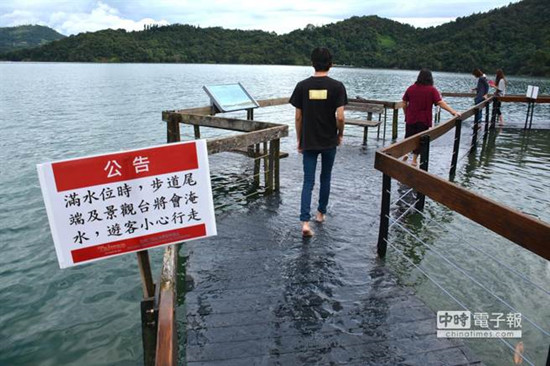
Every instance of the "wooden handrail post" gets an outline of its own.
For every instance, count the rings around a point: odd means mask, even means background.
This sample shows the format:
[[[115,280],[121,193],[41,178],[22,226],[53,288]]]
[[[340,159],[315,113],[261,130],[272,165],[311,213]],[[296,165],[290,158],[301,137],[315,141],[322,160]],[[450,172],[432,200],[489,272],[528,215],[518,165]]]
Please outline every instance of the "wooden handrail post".
[[[489,108],[490,106],[488,102],[485,106],[485,121],[484,134],[484,138],[486,138],[489,128],[489,120],[490,120],[489,116],[490,116],[489,112]]]
[[[530,121],[529,126],[529,130],[531,130],[532,126],[534,111],[535,104],[535,100],[533,98],[531,104],[532,104],[531,111]]]
[[[420,169],[425,170],[423,171],[428,171],[429,159],[430,135],[422,135],[420,141]],[[418,191],[416,196],[418,201],[416,202],[415,207],[418,211],[423,211],[425,203],[425,195],[419,192]]]
[[[455,177],[460,145],[461,131],[462,120],[458,118],[455,122],[455,134],[453,150],[451,165],[449,176],[450,181],[454,180],[454,176]]]
[[[497,99],[493,99],[493,106],[491,116],[491,120],[490,129],[494,129],[495,127],[497,115],[496,114],[497,107],[500,107],[501,103],[501,101]]]
[[[377,247],[377,251],[379,258],[384,259],[386,255],[387,248],[387,244],[389,225],[390,204],[391,194],[391,176],[384,174],[383,177],[382,192],[379,234]]]
[[[526,103],[528,103],[528,105],[526,117],[524,128],[524,130],[527,130],[528,122],[531,109],[531,102],[530,100]]]
[[[479,127],[479,119],[477,118],[479,111],[479,110],[477,107],[475,110],[475,118],[473,126],[472,141],[472,146],[474,149],[477,145],[477,139]]]
[[[395,105],[393,111],[392,131],[392,140],[396,140],[398,137],[398,119],[399,109],[395,108]]]

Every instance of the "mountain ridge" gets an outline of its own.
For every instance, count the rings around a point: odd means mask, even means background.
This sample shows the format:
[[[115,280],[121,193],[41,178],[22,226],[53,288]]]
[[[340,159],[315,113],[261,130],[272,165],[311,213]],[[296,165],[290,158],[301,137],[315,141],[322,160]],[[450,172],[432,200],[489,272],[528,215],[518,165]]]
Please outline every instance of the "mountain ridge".
[[[477,67],[490,73],[501,67],[508,74],[518,74],[540,76],[550,76],[550,8],[546,4],[546,0],[524,0],[483,13],[477,13],[439,26],[422,29],[374,15],[366,16],[355,16],[342,21],[321,26],[310,25],[283,35],[257,30],[248,31],[225,29],[220,27],[202,28],[190,25],[177,24],[166,26],[152,26],[142,31],[106,30],[78,34],[35,48],[4,53],[0,59],[16,61],[140,62],[309,65],[309,54],[314,47],[323,46],[331,49],[336,64],[360,67],[414,69],[427,67],[435,71],[468,72]]]
[[[11,27],[6,27],[0,28],[0,53],[3,53],[15,50],[35,47],[46,44],[46,43],[64,38],[65,36],[48,27],[39,25],[21,25],[23,26]]]

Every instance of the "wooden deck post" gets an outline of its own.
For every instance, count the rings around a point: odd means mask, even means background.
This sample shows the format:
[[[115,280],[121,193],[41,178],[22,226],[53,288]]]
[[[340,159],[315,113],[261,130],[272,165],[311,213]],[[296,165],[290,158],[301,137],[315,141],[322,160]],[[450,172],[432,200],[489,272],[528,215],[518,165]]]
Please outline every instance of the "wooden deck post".
[[[393,113],[392,132],[392,140],[396,140],[398,137],[398,119],[399,109],[395,108],[395,106],[394,105]]]
[[[383,138],[385,141],[386,133],[387,116],[387,109],[385,105],[384,108],[384,121],[383,134]]]
[[[269,157],[268,146],[267,142],[263,142],[263,151],[262,156],[263,154],[264,170],[264,187],[266,190],[269,185],[268,181],[269,177],[268,175],[269,171]]]
[[[179,122],[172,118],[170,118],[167,122],[167,143],[180,141],[181,137],[180,132],[180,127]]]
[[[200,139],[201,137],[200,130],[200,126],[198,125],[194,125],[194,135],[195,139]]]
[[[254,158],[254,168],[253,172],[254,176],[254,186],[257,191],[260,185],[260,172],[261,162],[259,157],[260,155],[260,145],[255,143],[254,148],[254,153],[255,151]]]
[[[269,152],[268,161],[269,161],[266,184],[266,192],[270,194],[273,192],[274,188],[274,173],[275,157],[274,153],[275,147],[274,148],[275,143],[272,139],[269,143]]]
[[[383,174],[382,194],[381,203],[380,223],[379,228],[379,233],[377,247],[377,253],[380,259],[384,259],[386,255],[387,248],[387,244],[389,225],[390,204],[391,194],[391,178],[389,175]]]
[[[456,170],[459,152],[461,133],[461,129],[462,121],[461,119],[457,119],[455,123],[455,134],[453,150],[451,165],[449,176],[449,180],[453,182],[456,172]]]
[[[428,171],[429,159],[429,155],[430,135],[422,135],[420,141],[420,159],[421,157],[420,165],[420,169],[425,170],[423,171]],[[418,200],[414,207],[419,211],[423,211],[425,203],[425,195],[419,192],[418,191],[416,196]]]
[[[379,139],[380,135],[380,125],[379,123],[377,130],[377,140]],[[378,121],[381,122],[382,115],[380,112],[379,115]]]
[[[274,153],[274,188],[275,191],[279,191],[280,187],[280,139],[277,139],[273,141],[275,150]]]
[[[147,249],[136,253],[137,254],[138,264],[142,285],[143,292],[145,300],[154,296],[154,283],[152,277],[152,273]]]
[[[361,144],[365,145],[367,144],[368,130],[368,126],[364,126],[363,143]],[[367,119],[368,121],[372,121],[372,112],[367,112]]]

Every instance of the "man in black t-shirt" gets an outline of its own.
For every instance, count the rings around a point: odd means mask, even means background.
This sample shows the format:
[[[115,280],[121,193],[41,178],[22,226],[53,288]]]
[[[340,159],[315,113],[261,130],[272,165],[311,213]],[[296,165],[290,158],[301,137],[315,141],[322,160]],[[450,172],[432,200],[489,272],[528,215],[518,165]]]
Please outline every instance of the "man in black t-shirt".
[[[331,174],[336,152],[336,146],[341,145],[344,129],[344,106],[348,103],[346,89],[342,83],[329,77],[328,72],[332,64],[332,56],[327,48],[315,48],[310,56],[315,72],[313,76],[298,83],[290,99],[290,103],[296,108],[295,117],[298,151],[303,154],[303,161],[304,177],[301,198],[301,208],[302,236],[312,236],[313,232],[309,226],[311,199],[312,192],[315,181],[315,174],[318,155],[321,155],[322,168],[321,168],[319,200],[316,217],[317,222],[324,222],[330,193]]]

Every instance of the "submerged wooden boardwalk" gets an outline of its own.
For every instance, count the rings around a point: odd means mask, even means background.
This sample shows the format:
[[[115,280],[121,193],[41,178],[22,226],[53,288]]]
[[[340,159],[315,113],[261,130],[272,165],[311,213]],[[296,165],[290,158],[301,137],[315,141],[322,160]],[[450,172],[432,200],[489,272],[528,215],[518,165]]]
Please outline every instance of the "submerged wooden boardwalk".
[[[301,168],[301,156],[296,153],[281,162],[281,192],[259,199],[238,211],[233,211],[218,216],[218,237],[184,244],[179,255],[186,258],[185,299],[177,310],[180,354],[179,363],[196,366],[213,365],[482,365],[461,342],[436,338],[436,315],[408,289],[399,285],[396,278],[376,256],[381,174],[373,169],[374,146],[362,151],[358,140],[353,144],[347,143],[339,149],[334,167],[331,200],[327,222],[321,225],[312,225],[317,234],[309,241],[301,237],[298,220]]]

